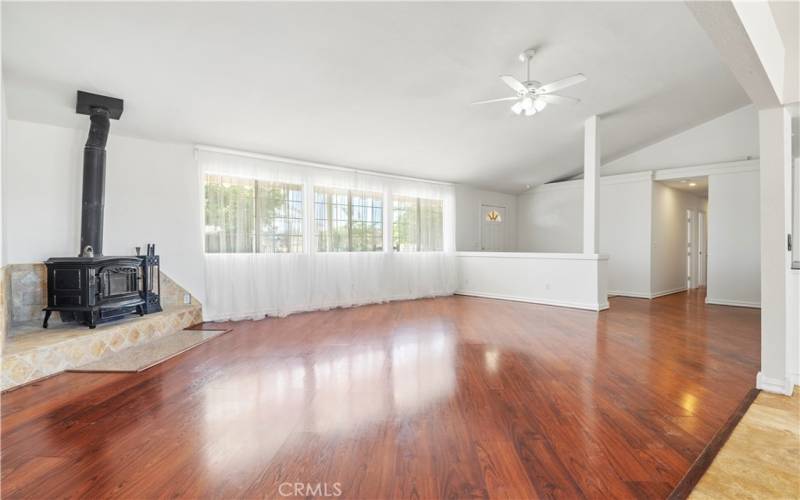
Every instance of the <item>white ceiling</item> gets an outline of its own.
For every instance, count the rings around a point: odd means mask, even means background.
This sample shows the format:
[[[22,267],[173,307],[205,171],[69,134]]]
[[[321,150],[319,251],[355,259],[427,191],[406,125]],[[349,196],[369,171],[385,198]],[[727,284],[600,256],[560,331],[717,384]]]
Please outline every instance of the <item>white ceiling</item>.
[[[672,180],[658,181],[669,187],[690,193],[701,198],[708,198],[708,176],[698,177]]]
[[[2,3],[3,66],[9,117],[86,128],[86,118],[74,114],[75,90],[81,89],[125,98],[125,112],[112,131],[167,141],[202,143],[420,177],[465,183],[510,192],[573,174],[582,166],[582,121],[592,114],[602,114],[603,157],[612,158],[737,108],[749,102],[684,3],[164,3]],[[531,119],[513,116],[505,104],[470,106],[471,101],[509,95],[496,75],[523,72],[515,56],[530,45],[540,49],[532,64],[532,77],[545,83],[582,71],[590,80],[563,93],[583,99],[580,105],[551,106]]]

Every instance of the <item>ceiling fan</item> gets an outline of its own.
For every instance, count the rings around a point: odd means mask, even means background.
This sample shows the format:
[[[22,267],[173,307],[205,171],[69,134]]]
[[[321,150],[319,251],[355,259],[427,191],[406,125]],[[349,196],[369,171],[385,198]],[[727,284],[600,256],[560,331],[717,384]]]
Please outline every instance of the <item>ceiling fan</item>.
[[[583,74],[576,74],[544,85],[530,78],[530,64],[536,49],[527,49],[519,55],[520,61],[527,64],[527,77],[524,83],[509,75],[501,75],[500,79],[509,87],[516,92],[516,96],[472,102],[473,105],[509,101],[516,101],[511,107],[511,111],[518,115],[531,116],[545,109],[548,104],[579,103],[580,99],[554,94],[553,92],[564,89],[588,80]]]

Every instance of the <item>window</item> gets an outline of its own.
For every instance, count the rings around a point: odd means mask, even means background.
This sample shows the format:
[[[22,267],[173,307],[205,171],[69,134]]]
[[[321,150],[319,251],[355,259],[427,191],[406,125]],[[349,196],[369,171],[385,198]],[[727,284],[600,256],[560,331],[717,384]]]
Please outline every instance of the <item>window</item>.
[[[315,187],[314,194],[314,209],[317,252],[383,251],[383,194],[377,193]]]
[[[415,251],[443,251],[443,201],[408,197],[393,197],[393,250],[402,252]]]
[[[207,175],[205,185],[205,253],[279,253],[303,251],[303,194],[301,185],[281,183],[217,175]]]

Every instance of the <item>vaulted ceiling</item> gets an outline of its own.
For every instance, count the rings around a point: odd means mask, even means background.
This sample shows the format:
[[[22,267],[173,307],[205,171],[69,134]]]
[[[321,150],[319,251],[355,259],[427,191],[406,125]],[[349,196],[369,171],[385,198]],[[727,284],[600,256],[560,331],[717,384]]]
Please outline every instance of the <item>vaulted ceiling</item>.
[[[465,183],[510,192],[575,173],[582,163],[582,123],[590,114],[602,115],[603,158],[613,158],[747,104],[747,97],[719,58],[713,46],[682,2],[652,3],[77,3],[2,3],[3,67],[9,118],[84,128],[85,120],[74,113],[75,90],[80,89],[125,98],[125,112],[114,132],[165,141],[203,143],[386,172]],[[582,71],[589,80],[563,93],[582,99],[581,104],[552,106],[530,119],[514,116],[505,104],[469,106],[472,101],[510,95],[497,76],[503,72],[524,76],[516,55],[528,46],[539,49],[532,65],[532,77],[545,83]]]

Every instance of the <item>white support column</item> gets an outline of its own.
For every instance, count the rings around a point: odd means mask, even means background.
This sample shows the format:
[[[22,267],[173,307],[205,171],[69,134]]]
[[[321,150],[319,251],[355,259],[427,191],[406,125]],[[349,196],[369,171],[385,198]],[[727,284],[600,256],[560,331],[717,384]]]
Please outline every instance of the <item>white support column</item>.
[[[793,386],[788,371],[786,350],[788,337],[786,312],[787,278],[790,265],[790,253],[787,247],[787,236],[790,231],[790,187],[791,157],[791,119],[786,109],[779,107],[759,110],[760,170],[760,202],[761,206],[760,225],[761,271],[761,369],[757,378],[757,387],[772,392],[791,394]]]
[[[600,152],[598,120],[598,116],[594,115],[585,121],[584,152],[584,179],[583,212],[583,254],[599,254],[599,234],[598,230],[599,222],[599,190]]]

